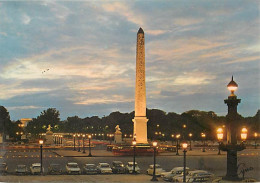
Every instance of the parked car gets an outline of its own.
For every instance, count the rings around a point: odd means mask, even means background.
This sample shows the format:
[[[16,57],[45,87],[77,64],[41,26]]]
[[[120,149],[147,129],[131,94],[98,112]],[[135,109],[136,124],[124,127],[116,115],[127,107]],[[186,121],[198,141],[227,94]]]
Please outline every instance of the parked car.
[[[189,172],[186,177],[186,182],[212,182],[210,181],[213,177],[215,175],[204,170],[195,170],[193,171],[189,171]],[[183,182],[183,173],[182,175],[174,176],[172,180],[172,182]]]
[[[0,163],[0,173],[7,173],[7,171],[8,167],[6,163]]]
[[[60,164],[55,164],[53,163],[49,165],[48,169],[48,173],[51,174],[62,174],[62,169]]]
[[[85,164],[83,168],[83,173],[86,174],[98,174],[99,172],[99,170],[95,164]]]
[[[41,172],[41,163],[33,163],[30,167],[30,170],[31,174],[34,174],[32,175],[36,174],[40,174]],[[44,172],[44,170],[42,167],[42,172]]]
[[[107,163],[99,163],[97,167],[99,172],[99,173],[103,174],[108,173],[112,173],[112,170],[109,164]]]
[[[79,167],[78,163],[74,162],[70,162],[66,164],[66,172],[69,174],[80,174],[81,172],[80,168]]]
[[[155,164],[155,174],[156,176],[160,176],[161,174],[162,173],[166,171],[164,170],[163,170],[159,164]],[[149,165],[149,168],[148,168],[146,173],[149,175],[153,175],[154,167],[154,165]]]
[[[172,181],[173,177],[177,176],[178,175],[182,175],[183,173],[183,167],[177,167],[173,168],[170,172],[165,172],[161,173],[161,178],[162,176],[163,180],[168,181]],[[186,168],[186,172],[187,174],[189,169],[187,166]]]
[[[128,164],[126,166],[126,173],[133,173],[133,167],[134,163],[132,162],[128,162]],[[135,162],[135,171],[136,173],[140,173],[140,169],[137,162]]]
[[[16,173],[19,174],[27,174],[28,170],[27,172],[27,168],[26,165],[17,165],[16,169],[15,170]]]
[[[115,173],[125,173],[125,168],[124,164],[120,161],[113,161],[112,166],[112,172]]]

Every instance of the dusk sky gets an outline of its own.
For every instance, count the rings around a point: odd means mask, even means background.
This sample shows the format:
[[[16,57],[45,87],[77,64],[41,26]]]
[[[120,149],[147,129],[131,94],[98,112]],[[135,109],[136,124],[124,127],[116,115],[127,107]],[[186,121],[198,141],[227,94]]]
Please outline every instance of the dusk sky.
[[[140,26],[145,31],[147,109],[155,108],[170,112],[180,113],[193,109],[198,110],[213,111],[220,115],[227,115],[227,107],[223,100],[230,94],[226,87],[233,74],[239,88],[235,93],[242,100],[238,107],[238,112],[245,117],[255,115],[260,106],[260,38],[260,18],[259,14],[260,6],[259,1],[222,0],[214,1],[169,0],[111,1],[87,1],[0,1],[0,104],[7,108],[13,121],[22,118],[35,118],[44,110],[51,107],[59,110],[63,120],[70,116],[86,117],[96,115],[101,117],[115,111],[126,112],[134,112],[135,84],[136,45],[136,35]]]

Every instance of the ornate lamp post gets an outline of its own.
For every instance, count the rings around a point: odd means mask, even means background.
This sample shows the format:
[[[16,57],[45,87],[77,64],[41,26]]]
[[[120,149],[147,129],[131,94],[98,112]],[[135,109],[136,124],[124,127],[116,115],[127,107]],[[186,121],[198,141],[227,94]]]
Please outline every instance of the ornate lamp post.
[[[258,135],[255,131],[254,135],[255,145],[255,149],[257,149],[257,137]]]
[[[177,141],[176,148],[176,155],[179,155],[178,148],[179,150],[179,140],[178,139],[180,138],[180,134],[177,134],[176,137],[176,143]]]
[[[82,142],[83,140],[82,147],[83,145],[82,149],[83,147],[83,152],[81,153],[86,153],[85,150],[84,139],[85,141],[85,134],[83,134],[82,137]]]
[[[77,135],[73,134],[73,147],[74,145],[73,151],[76,151],[75,142],[76,136]]]
[[[206,152],[205,149],[205,140],[206,134],[205,133],[201,133],[201,135],[203,143],[203,148],[202,152]]]
[[[78,136],[78,152],[80,152],[80,134],[76,135]]]
[[[227,151],[227,166],[226,175],[223,179],[227,180],[234,181],[240,180],[238,176],[237,169],[238,171],[237,160],[237,151],[243,151],[241,150],[245,149],[245,145],[243,143],[241,144],[237,144],[237,132],[238,128],[237,127],[237,123],[240,118],[237,112],[237,105],[240,103],[241,99],[237,99],[237,97],[234,93],[234,91],[236,91],[238,87],[237,82],[233,81],[233,77],[232,75],[232,79],[227,86],[231,93],[228,97],[229,98],[224,100],[225,104],[227,104],[228,108],[228,113],[226,117],[227,121],[226,125],[227,135],[227,144],[222,144],[220,145],[220,149],[224,151]]]
[[[89,155],[87,156],[92,157],[91,150],[91,137],[93,136],[89,135],[88,134],[89,144]]]
[[[217,131],[217,137],[219,145],[218,148],[218,155],[221,155],[220,150],[220,146],[221,142],[223,139],[223,129],[222,128],[218,128]]]
[[[182,137],[184,141],[185,139],[186,133],[185,135],[187,125],[185,124],[183,124],[182,128],[183,126],[183,132]]]
[[[133,142],[132,140],[133,150],[134,150],[133,153],[133,170],[132,174],[136,174],[135,167],[135,158],[136,146],[137,142],[136,144],[136,139],[134,138]]]
[[[188,150],[192,151],[192,146],[191,148],[192,144],[191,143],[193,134],[191,133],[189,133],[190,143],[190,149]]]
[[[186,143],[184,143],[182,144],[184,156],[183,167],[183,182],[186,182],[186,155],[188,144]]]
[[[153,143],[154,157],[153,172],[153,176],[151,180],[152,181],[158,181],[158,179],[156,177],[156,153],[157,143],[155,140]]]
[[[109,134],[110,140],[110,146],[112,142],[112,134]]]
[[[42,161],[43,163],[42,158],[43,157],[42,154],[43,143],[44,141],[43,140],[39,140],[40,148],[40,157],[41,167],[40,172],[42,176],[43,172],[43,170]]]

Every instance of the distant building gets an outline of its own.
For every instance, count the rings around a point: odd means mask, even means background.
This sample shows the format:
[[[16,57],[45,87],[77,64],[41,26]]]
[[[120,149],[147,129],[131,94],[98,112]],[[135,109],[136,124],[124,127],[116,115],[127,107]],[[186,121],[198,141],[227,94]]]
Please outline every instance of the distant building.
[[[20,118],[21,124],[22,122],[21,127],[26,127],[29,122],[33,120],[30,118],[22,118],[21,120]]]

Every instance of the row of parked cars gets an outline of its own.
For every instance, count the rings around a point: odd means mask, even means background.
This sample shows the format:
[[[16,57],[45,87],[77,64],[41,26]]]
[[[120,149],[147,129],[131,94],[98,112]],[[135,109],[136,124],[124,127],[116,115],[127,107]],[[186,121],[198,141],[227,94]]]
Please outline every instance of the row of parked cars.
[[[65,167],[65,172],[62,171],[62,168],[60,164],[56,164],[54,163],[50,164],[47,171],[48,174],[61,174],[65,173],[70,174],[102,174],[123,173],[133,173],[134,162],[128,162],[126,166],[120,161],[114,161],[113,160],[112,167],[107,163],[100,163],[96,166],[95,164],[85,164],[82,169],[79,167],[78,163],[74,162],[68,162]],[[33,175],[35,174],[39,174],[41,173],[41,164],[39,163],[33,163],[28,169],[26,165],[17,165],[15,172],[18,174],[27,174],[29,173]],[[0,173],[7,173],[8,168],[6,163],[1,163],[0,166]],[[135,165],[135,169],[136,173],[140,173],[140,169],[136,161]],[[42,171],[45,172],[43,167]]]

